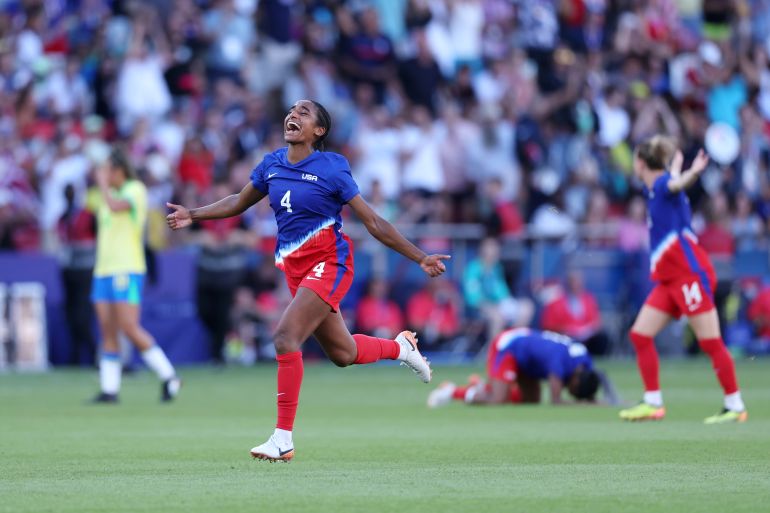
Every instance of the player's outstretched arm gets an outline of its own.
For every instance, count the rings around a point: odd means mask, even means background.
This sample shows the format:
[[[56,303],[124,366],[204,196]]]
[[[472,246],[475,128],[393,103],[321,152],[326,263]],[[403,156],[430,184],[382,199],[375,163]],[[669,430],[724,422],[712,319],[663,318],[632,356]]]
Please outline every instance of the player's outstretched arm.
[[[698,153],[689,169],[678,176],[673,176],[668,182],[668,188],[670,191],[675,193],[687,189],[695,183],[700,175],[706,168],[709,162],[709,158],[702,148]]]
[[[442,260],[452,258],[448,255],[428,255],[410,242],[388,222],[379,216],[366,202],[361,195],[357,195],[348,203],[358,217],[364,224],[370,234],[380,242],[419,264],[425,273],[435,278],[447,270]]]
[[[173,210],[167,217],[167,223],[171,229],[176,230],[189,226],[194,221],[198,221],[210,219],[218,219],[230,217],[242,214],[244,211],[264,198],[265,194],[254,188],[252,184],[248,183],[239,193],[228,196],[212,204],[198,208],[188,209],[180,205],[167,203],[167,207]]]

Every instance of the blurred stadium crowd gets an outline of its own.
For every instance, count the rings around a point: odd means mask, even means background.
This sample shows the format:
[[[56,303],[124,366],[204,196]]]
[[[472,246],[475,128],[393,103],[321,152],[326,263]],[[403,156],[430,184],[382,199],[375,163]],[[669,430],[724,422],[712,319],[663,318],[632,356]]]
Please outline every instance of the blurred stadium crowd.
[[[645,207],[639,184],[631,176],[633,145],[661,130],[676,137],[688,160],[703,145],[707,129],[716,122],[720,128],[714,164],[691,194],[697,231],[712,256],[728,259],[743,251],[765,251],[770,221],[770,0],[227,0],[0,0],[0,249],[39,250],[59,254],[76,290],[85,283],[95,229],[87,207],[93,169],[117,142],[127,149],[150,193],[149,250],[200,244],[198,304],[205,322],[219,342],[246,318],[269,323],[269,312],[281,312],[277,272],[268,264],[253,264],[245,290],[241,277],[223,288],[228,271],[248,265],[233,248],[250,248],[270,257],[276,228],[268,204],[259,205],[238,219],[205,223],[194,232],[178,235],[165,229],[166,200],[191,206],[212,201],[243,187],[260,156],[282,144],[281,119],[294,100],[309,97],[322,102],[334,116],[329,148],[347,155],[363,195],[387,218],[404,226],[463,223],[482,226],[487,239],[453,284],[442,281],[397,302],[388,300],[387,280],[373,278],[364,299],[351,306],[361,329],[391,334],[405,322],[428,333],[438,344],[463,330],[465,317],[483,319],[483,331],[512,323],[528,323],[545,302],[500,267],[499,242],[557,239],[579,232],[582,245],[636,254],[647,250]],[[600,333],[596,302],[565,300],[585,294],[580,275],[569,277],[561,313],[539,312],[543,323],[587,340]],[[575,316],[571,328],[555,321]]]

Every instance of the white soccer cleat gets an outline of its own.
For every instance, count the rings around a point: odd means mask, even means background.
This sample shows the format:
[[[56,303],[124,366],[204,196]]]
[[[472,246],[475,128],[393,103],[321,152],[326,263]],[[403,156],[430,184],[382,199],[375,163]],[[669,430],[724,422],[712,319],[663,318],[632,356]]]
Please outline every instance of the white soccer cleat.
[[[425,357],[423,357],[417,348],[417,340],[416,333],[408,331],[403,331],[397,336],[395,340],[401,347],[400,355],[398,359],[402,361],[401,365],[405,365],[415,372],[424,383],[428,383],[431,381],[432,373],[429,363]]]
[[[289,462],[294,456],[295,452],[293,446],[281,448],[274,439],[274,436],[271,436],[268,441],[251,449],[250,453],[253,458],[273,462]]]
[[[430,393],[427,400],[427,406],[430,408],[435,408],[447,405],[451,403],[456,386],[450,382],[444,382]]]

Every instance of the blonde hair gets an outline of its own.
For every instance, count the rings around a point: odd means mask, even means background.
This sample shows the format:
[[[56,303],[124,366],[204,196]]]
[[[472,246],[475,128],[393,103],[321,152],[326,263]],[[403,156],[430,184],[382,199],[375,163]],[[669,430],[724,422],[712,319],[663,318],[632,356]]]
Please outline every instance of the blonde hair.
[[[638,145],[635,152],[637,157],[642,160],[649,169],[654,170],[658,170],[665,169],[671,161],[676,151],[676,145],[674,141],[671,137],[660,135],[655,135]]]

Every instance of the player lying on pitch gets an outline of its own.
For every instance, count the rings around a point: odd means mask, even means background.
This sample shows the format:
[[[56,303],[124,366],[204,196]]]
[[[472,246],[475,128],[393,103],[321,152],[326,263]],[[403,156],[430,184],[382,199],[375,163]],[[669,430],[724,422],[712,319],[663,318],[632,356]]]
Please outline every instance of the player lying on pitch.
[[[449,382],[444,382],[428,396],[428,406],[432,408],[448,404],[454,399],[473,404],[540,403],[540,380],[548,380],[552,404],[565,404],[561,392],[566,388],[577,401],[594,403],[599,386],[603,386],[608,402],[613,404],[618,402],[616,395],[608,379],[601,373],[594,369],[592,360],[584,345],[560,334],[523,328],[504,330],[489,346],[487,364],[487,383],[474,375],[466,386],[458,386]]]

